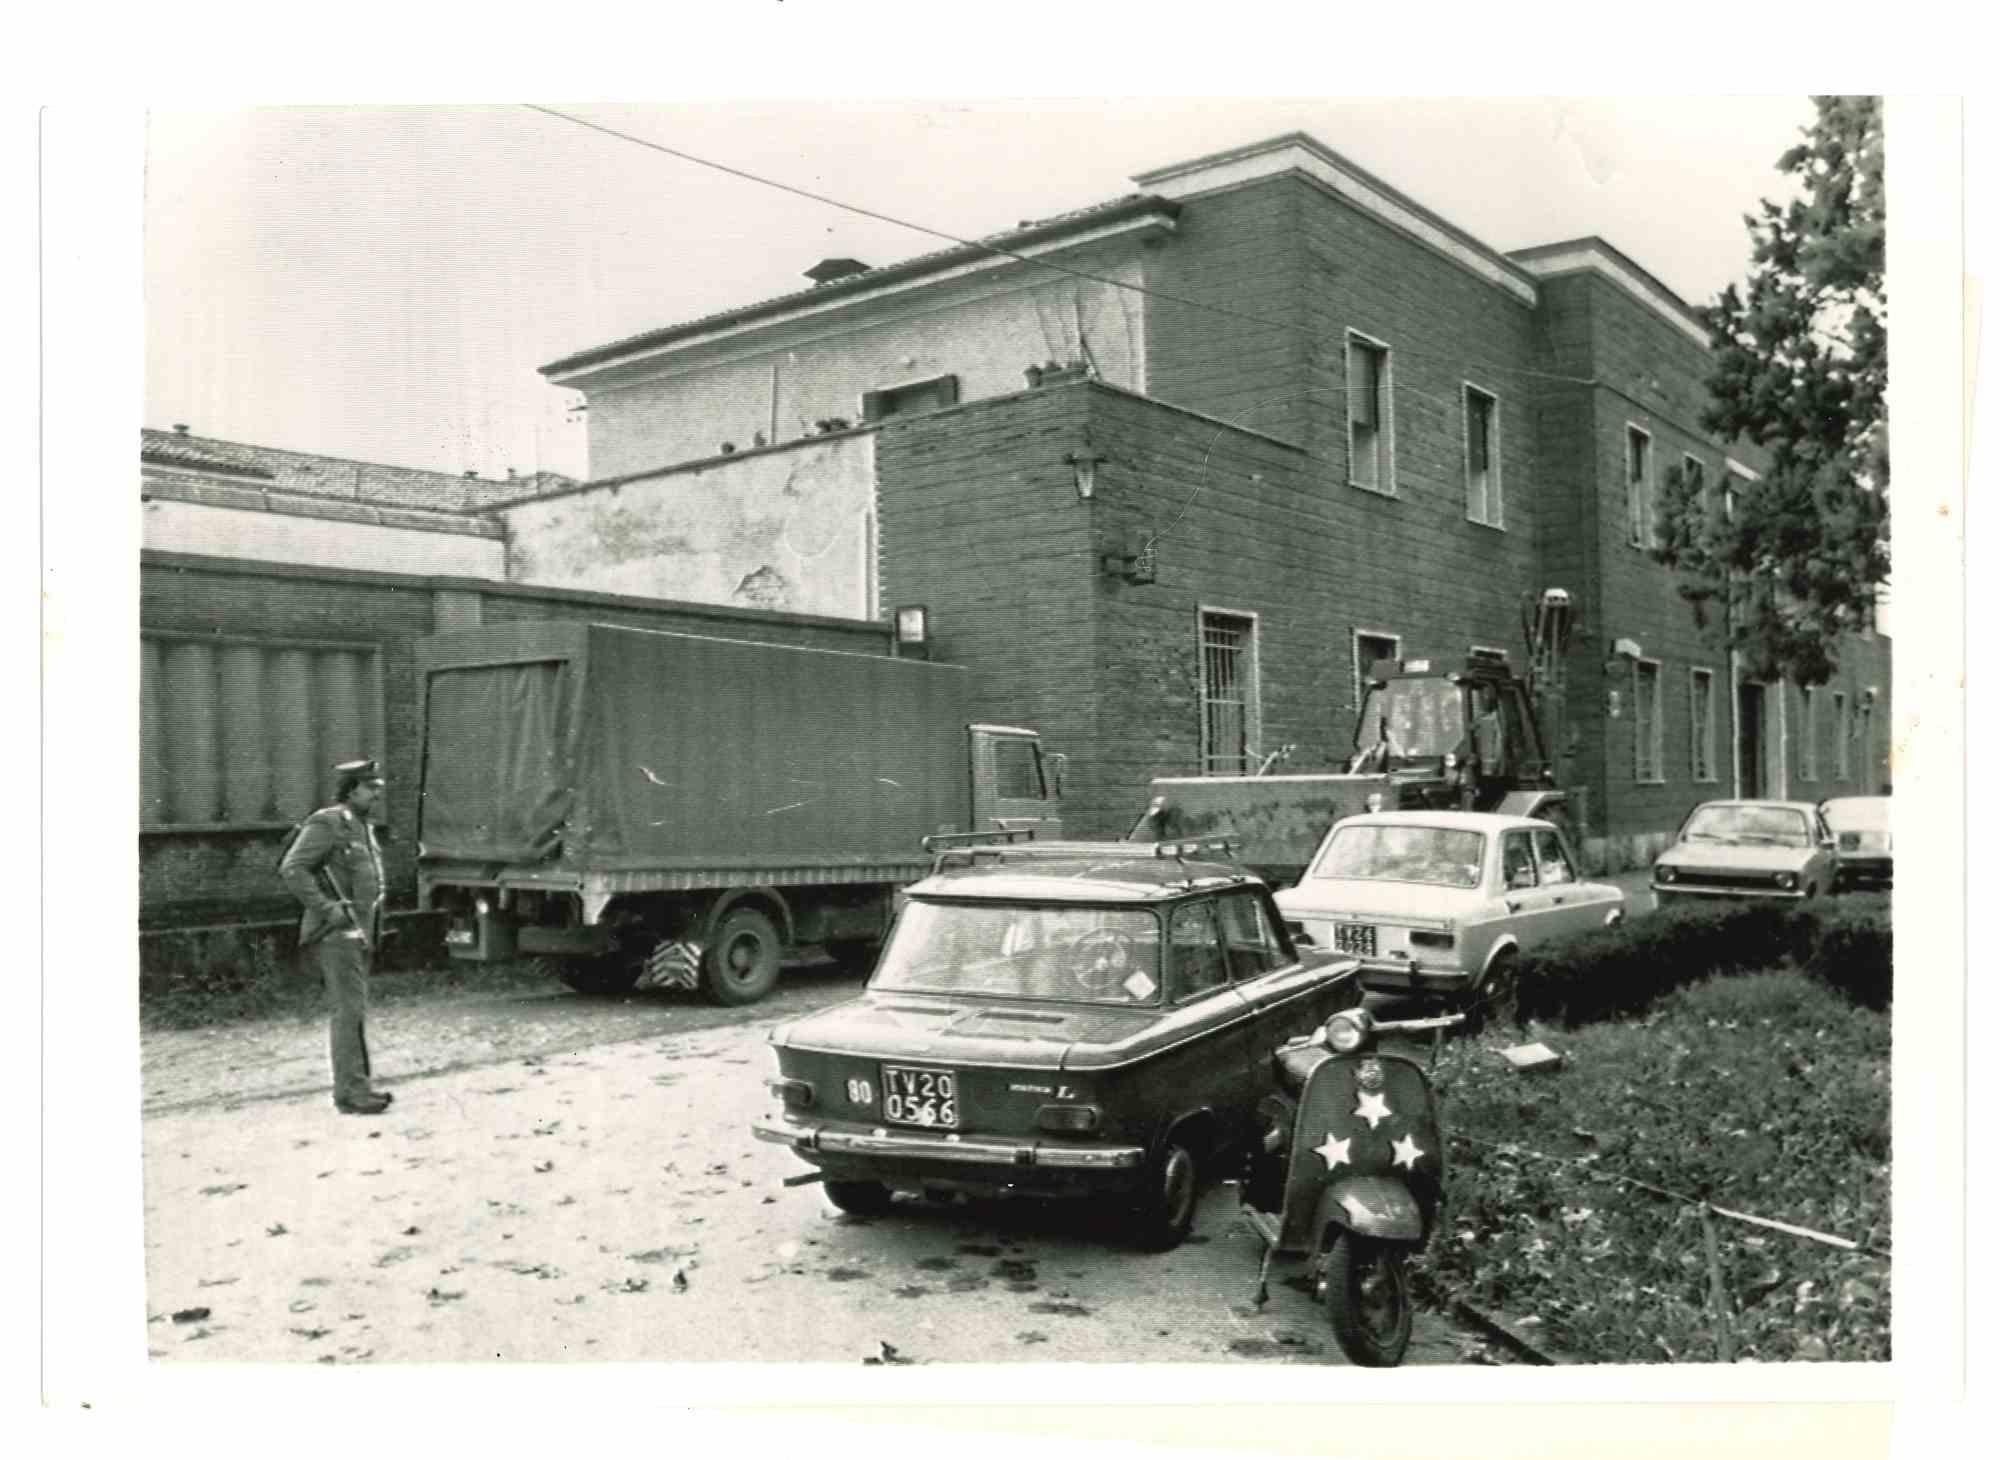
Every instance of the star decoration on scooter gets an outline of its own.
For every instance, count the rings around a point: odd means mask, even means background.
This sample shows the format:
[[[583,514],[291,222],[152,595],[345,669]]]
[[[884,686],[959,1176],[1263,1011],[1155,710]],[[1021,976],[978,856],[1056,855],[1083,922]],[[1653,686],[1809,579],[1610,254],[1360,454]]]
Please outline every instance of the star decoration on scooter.
[[[1392,1148],[1394,1153],[1393,1164],[1403,1166],[1414,1172],[1417,1160],[1426,1154],[1412,1136],[1407,1135],[1392,1142]]]
[[[1329,1131],[1325,1143],[1313,1149],[1325,1162],[1329,1172],[1341,1164],[1353,1164],[1349,1155],[1349,1149],[1352,1143],[1351,1138],[1344,1139],[1336,1138],[1333,1132]]]
[[[1393,1114],[1388,1105],[1385,1096],[1378,1092],[1368,1092],[1360,1094],[1357,1106],[1353,1114],[1355,1118],[1367,1120],[1371,1130],[1375,1129],[1383,1119],[1389,1118]]]

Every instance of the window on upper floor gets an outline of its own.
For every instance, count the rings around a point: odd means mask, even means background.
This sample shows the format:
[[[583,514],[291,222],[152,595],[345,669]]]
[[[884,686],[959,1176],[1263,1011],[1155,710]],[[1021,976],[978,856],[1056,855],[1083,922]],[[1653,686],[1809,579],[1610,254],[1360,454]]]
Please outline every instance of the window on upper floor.
[[[1637,426],[1627,425],[1625,438],[1626,496],[1628,543],[1634,547],[1644,548],[1652,542],[1652,440],[1650,434]]]
[[[1501,478],[1498,398],[1469,384],[1464,387],[1467,514],[1469,520],[1496,528],[1504,527]]]
[[[945,375],[926,380],[864,392],[860,400],[863,422],[876,422],[890,417],[915,414],[957,404],[959,400],[959,378],[955,375]]]
[[[1691,454],[1684,454],[1682,458],[1682,469],[1689,491],[1689,499],[1699,503],[1704,519],[1711,513],[1713,505],[1713,489],[1706,472],[1706,467],[1701,459]]]
[[[1390,355],[1387,345],[1350,331],[1346,338],[1346,392],[1349,457],[1348,476],[1350,484],[1387,495],[1395,494],[1393,443],[1393,415]]]

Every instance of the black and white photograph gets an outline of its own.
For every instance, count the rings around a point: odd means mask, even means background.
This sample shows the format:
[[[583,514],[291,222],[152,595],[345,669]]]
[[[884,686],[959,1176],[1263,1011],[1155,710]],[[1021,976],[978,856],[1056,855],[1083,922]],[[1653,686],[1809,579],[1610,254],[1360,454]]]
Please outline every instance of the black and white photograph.
[[[1911,1284],[1900,1127],[1909,1036],[1893,954],[1911,925],[1895,858],[1948,831],[1910,747],[1957,665],[1921,627],[1936,569],[1894,556],[1890,401],[1899,138],[1955,127],[1954,105],[1816,90],[1749,95],[770,98],[651,101],[146,103],[126,208],[141,276],[140,409],[127,660],[108,669],[131,730],[91,748],[136,799],[130,926],[92,914],[137,1002],[121,1105],[148,1385],[273,1370],[662,1372],[686,1395],[712,1371],[867,1403],[903,1384],[981,1379],[987,1403],[1148,1370],[1211,1399],[1463,1393],[1520,1399],[1557,1371],[1771,1379],[1792,1397],[1889,1397],[1911,1304],[1959,1323],[1965,1296]]]

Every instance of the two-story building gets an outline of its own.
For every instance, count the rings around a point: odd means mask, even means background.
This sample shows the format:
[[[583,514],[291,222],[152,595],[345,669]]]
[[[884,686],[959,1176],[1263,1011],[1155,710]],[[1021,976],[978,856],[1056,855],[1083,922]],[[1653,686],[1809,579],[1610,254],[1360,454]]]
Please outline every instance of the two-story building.
[[[1033,722],[1070,755],[1071,826],[1088,835],[1123,831],[1154,774],[1242,771],[1287,744],[1293,770],[1339,764],[1349,749],[1362,669],[1377,657],[1501,647],[1519,657],[1522,600],[1550,585],[1569,590],[1580,623],[1567,655],[1567,770],[1591,854],[1615,866],[1644,855],[1695,801],[1734,792],[1814,797],[1879,787],[1887,775],[1888,640],[1863,635],[1844,648],[1836,681],[1813,692],[1743,681],[1713,625],[1703,632],[1649,553],[1663,473],[1683,463],[1720,487],[1757,469],[1700,431],[1707,333],[1693,311],[1628,255],[1593,237],[1500,254],[1309,136],[1293,134],[1138,175],[1133,195],[881,268],[829,259],[800,291],[572,353],[542,373],[587,397],[592,482],[504,506],[511,580],[875,619],[897,604],[927,605],[937,653],[977,671],[983,715]]]

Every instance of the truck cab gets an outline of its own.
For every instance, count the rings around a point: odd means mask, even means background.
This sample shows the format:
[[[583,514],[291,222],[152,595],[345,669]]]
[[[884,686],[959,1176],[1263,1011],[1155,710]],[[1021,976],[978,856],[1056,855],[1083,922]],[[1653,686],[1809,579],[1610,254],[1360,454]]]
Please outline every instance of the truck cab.
[[[973,829],[1031,830],[1042,840],[1060,839],[1062,829],[1060,806],[1063,756],[1045,752],[1036,730],[990,723],[975,723],[968,726],[972,788]]]

